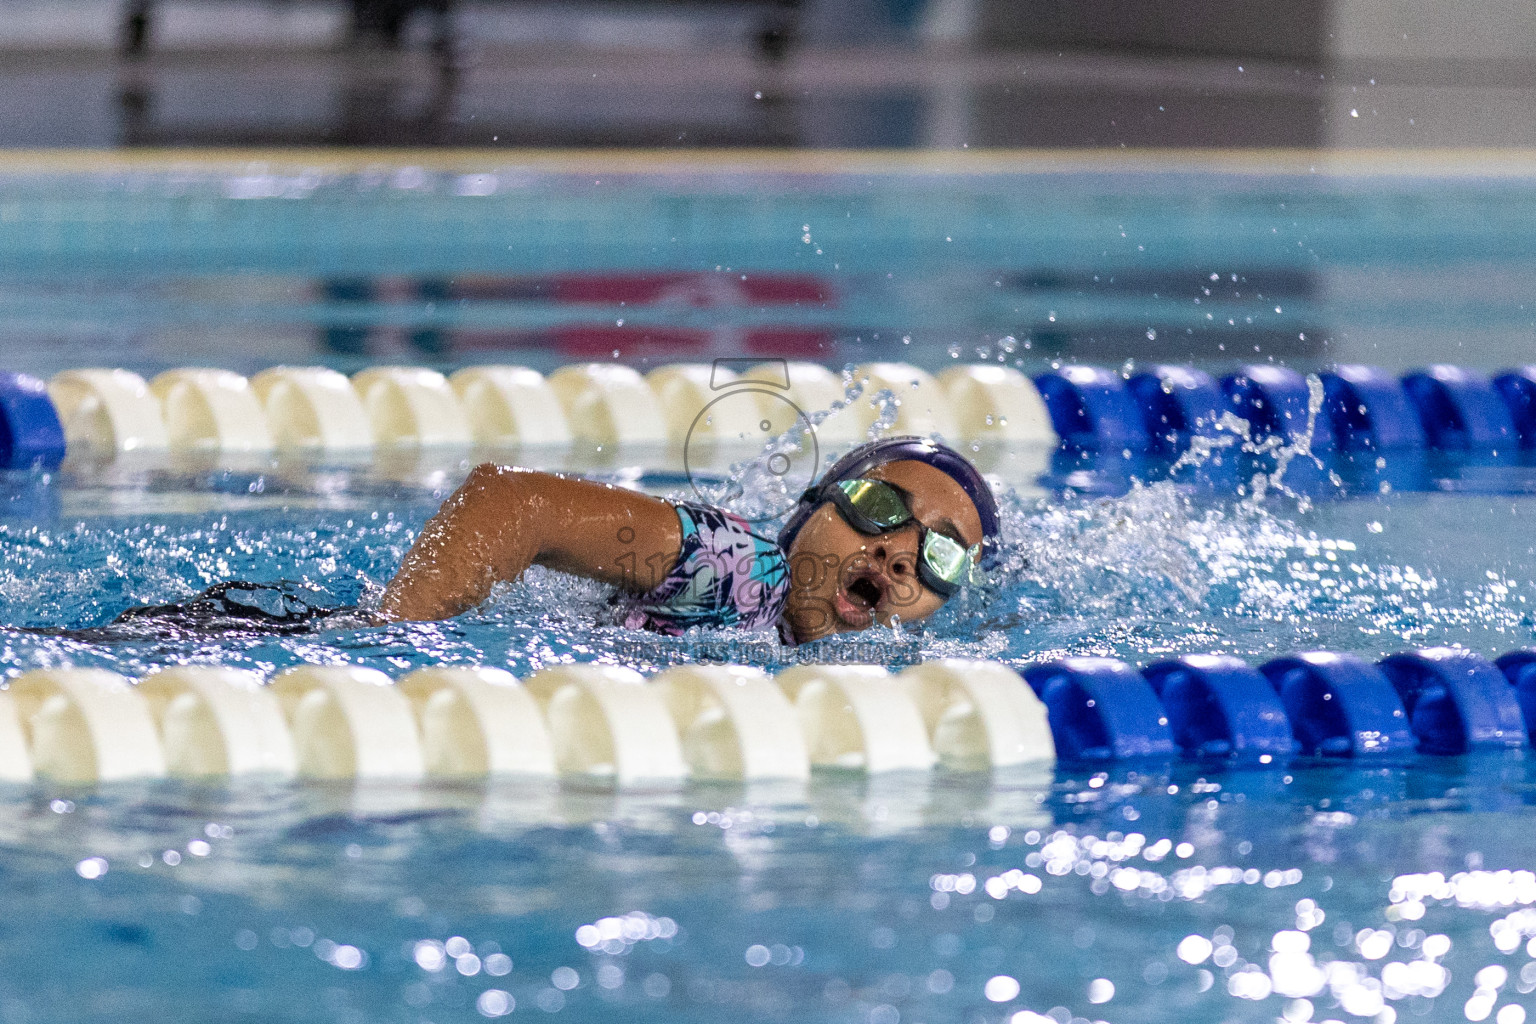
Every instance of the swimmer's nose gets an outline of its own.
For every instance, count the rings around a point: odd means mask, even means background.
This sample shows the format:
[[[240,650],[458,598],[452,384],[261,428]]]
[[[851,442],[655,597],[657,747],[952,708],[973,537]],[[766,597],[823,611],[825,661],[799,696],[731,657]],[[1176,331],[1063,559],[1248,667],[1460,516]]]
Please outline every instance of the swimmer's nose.
[[[876,543],[869,552],[872,560],[881,570],[893,576],[899,576],[912,573],[913,567],[908,558],[900,557],[901,552],[892,548],[883,540]]]

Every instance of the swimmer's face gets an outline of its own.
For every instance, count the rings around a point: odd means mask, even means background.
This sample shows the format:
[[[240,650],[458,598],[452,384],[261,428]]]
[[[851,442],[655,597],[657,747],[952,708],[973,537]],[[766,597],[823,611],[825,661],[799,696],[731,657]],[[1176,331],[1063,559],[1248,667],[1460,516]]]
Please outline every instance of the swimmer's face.
[[[963,489],[950,476],[924,463],[903,460],[876,467],[863,475],[888,482],[906,491],[916,520],[890,532],[871,536],[850,527],[830,501],[822,504],[806,521],[789,551],[791,586],[784,616],[797,641],[804,642],[843,632],[860,631],[872,625],[919,621],[934,613],[945,600],[922,584],[918,576],[919,524],[952,537],[968,548],[982,542],[983,534],[979,513]]]

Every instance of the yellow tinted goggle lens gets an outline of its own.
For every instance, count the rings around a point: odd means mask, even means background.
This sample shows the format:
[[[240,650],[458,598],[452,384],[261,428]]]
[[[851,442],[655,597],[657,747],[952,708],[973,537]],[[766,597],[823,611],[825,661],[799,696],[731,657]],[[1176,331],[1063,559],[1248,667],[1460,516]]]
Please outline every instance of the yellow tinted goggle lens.
[[[875,524],[883,528],[890,528],[901,525],[912,518],[911,513],[900,493],[890,486],[878,480],[858,479],[838,482],[838,486],[856,510]]]
[[[922,557],[930,569],[941,579],[954,584],[965,582],[969,574],[970,555],[967,549],[954,539],[930,530],[925,536],[922,547]]]

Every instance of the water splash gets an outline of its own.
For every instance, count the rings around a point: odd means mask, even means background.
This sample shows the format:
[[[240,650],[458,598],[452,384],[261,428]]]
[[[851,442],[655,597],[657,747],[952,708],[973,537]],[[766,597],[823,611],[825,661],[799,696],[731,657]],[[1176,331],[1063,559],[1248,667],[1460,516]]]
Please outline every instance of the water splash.
[[[1285,469],[1308,457],[1321,390],[1313,387],[1307,430],[1290,443],[1251,439],[1246,421],[1227,415],[1215,437],[1196,439],[1178,466],[1197,466],[1225,449],[1276,460],[1238,499],[1198,498],[1175,483],[1135,484],[1125,496],[1046,501],[1001,491],[1002,562],[989,586],[964,592],[927,623],[839,638],[829,646],[828,658],[898,662],[916,657],[961,656],[1028,660],[1067,652],[1146,656],[1206,649],[1263,655],[1290,648],[1326,646],[1376,655],[1412,644],[1460,642],[1487,652],[1529,643],[1536,632],[1526,599],[1533,573],[1524,531],[1509,528],[1522,501],[1453,494],[1398,496],[1392,502],[1336,502],[1314,507],[1285,487]],[[0,523],[0,622],[34,627],[99,625],[130,605],[174,602],[225,579],[296,579],[320,585],[344,602],[365,602],[392,573],[436,502],[427,493],[337,493],[324,504],[232,508],[212,515],[161,514],[150,524],[98,502],[70,522]],[[536,568],[515,584],[499,587],[481,609],[448,622],[377,627],[354,621],[300,636],[166,639],[149,636],[110,645],[0,631],[0,672],[8,674],[40,665],[93,664],[135,674],[157,665],[190,662],[246,665],[266,670],[300,661],[358,662],[397,672],[428,661],[501,664],[523,673],[562,660],[593,660],[655,667],[696,657],[776,663],[786,656],[773,639],[726,631],[664,639],[608,626],[609,589]],[[765,465],[777,453],[807,454],[803,436],[786,430],[714,486],[747,509],[782,510],[798,492]]]
[[[1299,458],[1310,458],[1320,469],[1324,466],[1310,450],[1315,433],[1318,415],[1324,399],[1324,387],[1318,374],[1309,374],[1306,378],[1308,389],[1308,402],[1306,426],[1289,444],[1282,435],[1272,435],[1255,444],[1251,440],[1244,446],[1254,454],[1274,457],[1274,467],[1269,473],[1256,472],[1250,480],[1249,491],[1254,502],[1262,501],[1271,489],[1278,490],[1297,501],[1301,511],[1305,511],[1310,502],[1309,498],[1290,489],[1283,481],[1293,461]]]

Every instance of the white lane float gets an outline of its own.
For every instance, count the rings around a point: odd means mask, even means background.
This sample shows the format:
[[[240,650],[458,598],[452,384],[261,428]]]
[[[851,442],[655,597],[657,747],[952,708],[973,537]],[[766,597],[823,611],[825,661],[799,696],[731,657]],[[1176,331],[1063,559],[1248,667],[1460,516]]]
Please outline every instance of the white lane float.
[[[292,734],[298,774],[310,779],[420,780],[426,773],[415,717],[409,700],[381,671],[354,666],[303,666],[286,669],[272,680],[271,689],[281,705]]]
[[[183,451],[256,453],[270,451],[273,445],[262,406],[246,377],[226,370],[203,368],[179,368],[163,372],[149,382],[149,387],[160,403],[169,447]]]
[[[942,371],[936,378],[948,397],[959,439],[970,441],[994,441],[1014,443],[1054,445],[1058,441],[1043,399],[1033,381],[1015,367],[982,364],[954,366]]]
[[[526,367],[506,365],[485,365],[461,369],[448,378],[466,417],[475,443],[487,446],[507,447],[517,445],[564,446],[570,443],[571,431],[559,399],[543,375]]]
[[[819,414],[828,413],[814,428],[819,444],[831,446],[865,440],[867,424],[852,408],[844,407],[829,413],[833,405],[846,402],[846,389],[842,377],[823,366],[813,362],[772,360],[753,366],[740,374],[737,382],[740,387],[751,386],[756,392],[760,412],[770,423],[775,436],[791,429],[802,415],[812,420]]]
[[[575,438],[585,444],[605,446],[641,444],[664,445],[668,439],[667,417],[656,395],[638,372],[626,366],[606,363],[589,363],[564,366],[548,377],[548,383],[559,399]]]
[[[542,707],[554,746],[556,761],[562,773],[612,778],[617,785],[626,786],[649,781],[669,782],[683,779],[688,774],[676,728],[660,690],[648,685],[640,674],[632,669],[594,664],[574,664],[549,667],[531,675],[524,684]]]
[[[373,436],[377,445],[398,447],[469,446],[473,440],[470,426],[454,390],[442,374],[424,367],[380,366],[361,371],[352,377],[352,384],[367,413]]]
[[[26,737],[16,699],[7,692],[0,691],[0,782],[27,782],[33,779],[34,773]]]
[[[148,703],[126,677],[102,669],[60,669],[28,671],[10,681],[9,692],[22,727],[28,737],[32,765],[37,774],[60,782],[81,783],[164,777],[166,763]]]
[[[888,431],[897,434],[936,435],[952,441],[958,440],[956,422],[947,393],[932,376],[922,369],[903,363],[877,362],[860,365],[853,371],[853,382],[863,384],[863,392],[851,408],[866,428],[873,426],[881,414],[875,399],[883,392],[890,392],[898,404],[894,421]]]
[[[428,667],[412,671],[398,681],[399,690],[411,701],[419,723],[426,773],[436,777],[475,777],[511,775],[555,776],[557,769],[554,746],[537,701],[509,672],[491,667]]]
[[[751,387],[737,388],[738,375],[723,365],[695,363],[664,365],[648,372],[644,378],[655,394],[666,418],[669,439],[676,444],[747,444],[767,441],[772,423],[762,415],[758,392]]]
[[[770,675],[759,669],[742,666],[681,665],[658,673],[651,685],[661,692],[681,739],[682,752],[693,777],[735,780],[806,780],[809,776],[809,759],[797,712]]]
[[[251,386],[263,408],[273,444],[280,449],[297,449],[337,452],[367,450],[373,446],[374,440],[367,412],[348,378],[339,372],[323,367],[295,367],[279,366],[262,371],[250,379]]]
[[[901,770],[926,770],[934,766],[936,759],[922,715],[908,690],[898,684],[885,669],[877,666],[833,665],[797,665],[780,672],[775,680],[796,705],[812,766],[863,770],[872,774]]]
[[[293,739],[276,697],[257,672],[220,667],[180,666],[149,674],[138,683],[138,691],[146,700],[159,729],[168,775],[192,778],[261,775],[289,778],[298,772]]]
[[[921,663],[905,669],[896,679],[916,701],[937,756],[946,766],[959,769],[986,769],[1033,762],[1055,762],[1056,754],[1046,708],[1021,677],[1007,666],[994,662],[956,659],[946,659]]]
[[[68,448],[102,452],[159,451],[169,445],[159,401],[140,375],[121,369],[87,368],[60,372],[49,381],[48,392],[61,420]]]

